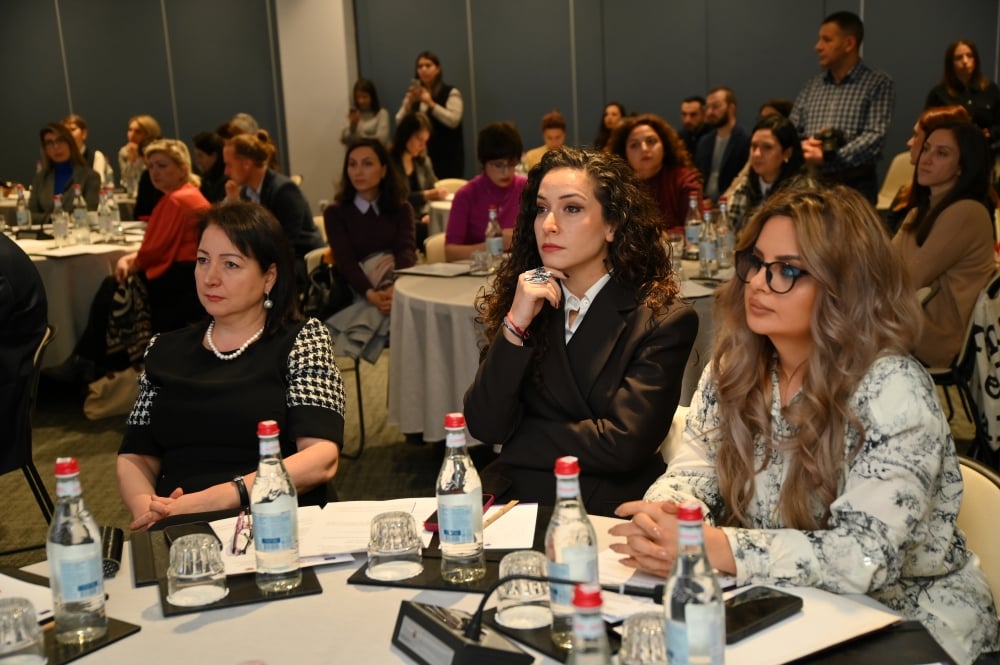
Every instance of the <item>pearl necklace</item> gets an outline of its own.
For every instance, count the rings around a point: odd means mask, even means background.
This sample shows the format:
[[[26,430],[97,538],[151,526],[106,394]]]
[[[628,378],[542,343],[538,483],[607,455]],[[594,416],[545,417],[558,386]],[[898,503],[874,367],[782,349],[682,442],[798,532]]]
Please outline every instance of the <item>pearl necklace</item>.
[[[213,340],[214,320],[210,322],[206,331],[205,338],[209,347],[216,357],[222,360],[226,361],[235,359],[244,353],[250,345],[259,339],[264,331],[265,326],[263,326],[241,345],[236,351],[226,354],[220,352],[217,348]]]

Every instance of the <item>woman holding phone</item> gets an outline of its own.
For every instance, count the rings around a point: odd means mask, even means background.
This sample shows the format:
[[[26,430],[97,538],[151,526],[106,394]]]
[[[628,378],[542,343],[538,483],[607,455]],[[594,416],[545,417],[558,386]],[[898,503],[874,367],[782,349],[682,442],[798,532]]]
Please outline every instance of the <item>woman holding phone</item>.
[[[437,55],[429,51],[424,51],[417,56],[415,74],[395,118],[398,124],[407,113],[422,112],[429,118],[432,128],[430,140],[427,147],[427,152],[435,166],[436,174],[442,178],[464,178],[464,142],[462,128],[464,107],[461,93],[458,88],[443,82],[440,61]]]

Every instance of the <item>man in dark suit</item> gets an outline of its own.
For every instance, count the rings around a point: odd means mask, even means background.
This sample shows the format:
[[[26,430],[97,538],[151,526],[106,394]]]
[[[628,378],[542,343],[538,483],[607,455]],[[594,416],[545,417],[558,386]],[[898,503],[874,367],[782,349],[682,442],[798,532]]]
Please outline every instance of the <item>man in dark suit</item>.
[[[694,157],[695,164],[701,172],[705,181],[704,196],[714,201],[725,191],[747,161],[749,154],[749,137],[743,129],[736,125],[736,99],[733,91],[725,87],[717,87],[708,94],[706,108],[706,124],[714,128],[699,139]]]
[[[705,99],[700,96],[690,96],[683,100],[680,108],[682,129],[677,133],[683,141],[693,160],[698,140],[711,129],[705,124]]]
[[[31,259],[7,236],[0,234],[0,474],[22,467],[31,458],[31,435],[30,412],[34,354],[45,333],[47,322],[47,299],[41,278]]]

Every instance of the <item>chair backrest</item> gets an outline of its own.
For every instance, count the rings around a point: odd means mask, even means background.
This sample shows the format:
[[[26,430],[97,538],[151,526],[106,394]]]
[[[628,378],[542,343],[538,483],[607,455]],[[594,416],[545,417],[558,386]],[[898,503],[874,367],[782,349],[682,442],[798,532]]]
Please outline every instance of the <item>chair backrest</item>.
[[[308,251],[304,258],[306,269],[306,275],[310,274],[317,267],[323,262],[325,254],[330,251],[330,247],[323,247]]]
[[[994,599],[1000,600],[1000,531],[997,527],[997,516],[1000,512],[1000,474],[980,462],[959,456],[963,484],[963,497],[957,519],[958,526],[965,534],[968,549],[979,557],[981,566],[988,580]]]
[[[328,242],[323,215],[313,216],[313,222],[317,227],[323,239],[324,243],[328,243]]]
[[[455,194],[460,188],[468,182],[466,179],[456,178],[448,178],[437,181],[435,187],[446,189],[451,194]]]
[[[427,263],[438,263],[446,261],[445,250],[445,233],[438,233],[430,236],[426,239],[424,248]]]
[[[900,187],[911,182],[914,174],[914,167],[910,162],[910,152],[906,151],[898,154],[893,158],[879,192],[876,209],[881,211],[889,209],[892,202]]]
[[[55,327],[51,324],[47,324],[44,335],[36,349],[33,359],[33,373],[30,391],[30,400],[32,413],[33,413],[37,398],[38,386],[45,352],[55,335]]]

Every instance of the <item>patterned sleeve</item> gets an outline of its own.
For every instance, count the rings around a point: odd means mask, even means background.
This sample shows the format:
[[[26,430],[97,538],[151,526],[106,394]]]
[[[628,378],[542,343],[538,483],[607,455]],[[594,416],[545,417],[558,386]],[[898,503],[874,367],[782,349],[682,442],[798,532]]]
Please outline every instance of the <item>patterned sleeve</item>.
[[[837,593],[867,593],[898,581],[903,564],[912,565],[918,549],[922,558],[942,562],[951,556],[957,509],[956,491],[962,486],[957,465],[945,463],[953,445],[929,377],[912,358],[892,357],[876,361],[853,396],[851,406],[866,428],[861,450],[847,465],[842,491],[830,506],[832,515],[825,530],[724,528],[736,560],[739,584],[765,582],[818,587]]]
[[[715,466],[719,417],[717,393],[711,378],[711,364],[707,364],[704,369],[691,403],[686,422],[682,443],[677,453],[672,459],[665,473],[650,486],[643,499],[647,501],[661,501],[670,500],[679,502],[695,500],[701,503],[707,519],[711,524],[722,508]]]
[[[151,407],[157,394],[157,388],[149,380],[144,370],[139,376],[138,380],[139,384],[139,392],[136,400],[126,422],[127,426],[146,426],[150,425],[150,415]],[[147,346],[144,355],[144,360],[147,358],[156,341],[158,336],[153,336]]]
[[[298,334],[288,358],[288,367],[286,402],[290,415],[289,419],[292,437],[317,437],[327,439],[341,445],[343,440],[345,397],[342,379],[334,360],[332,343],[328,329],[316,319],[309,318]]]

